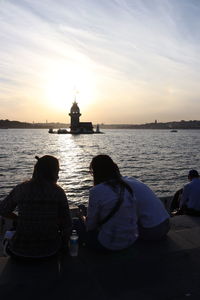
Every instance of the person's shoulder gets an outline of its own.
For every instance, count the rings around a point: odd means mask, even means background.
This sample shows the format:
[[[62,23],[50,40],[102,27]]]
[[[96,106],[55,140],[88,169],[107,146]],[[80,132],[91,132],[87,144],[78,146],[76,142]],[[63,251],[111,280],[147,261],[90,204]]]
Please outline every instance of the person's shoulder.
[[[96,185],[90,189],[90,196],[99,197],[99,196],[103,197],[108,194],[113,193],[113,190],[109,184],[103,183],[101,183]]]
[[[186,185],[193,187],[191,186],[195,186],[195,187],[200,185],[200,179],[198,178],[194,178],[191,182]]]
[[[133,177],[124,176],[122,177],[123,181],[127,182],[125,183],[132,185],[130,184],[135,185],[144,185],[144,183],[143,183],[139,180]]]
[[[200,184],[200,178],[198,177],[199,178],[195,178],[191,181],[198,184]]]
[[[52,192],[53,196],[54,194],[54,199],[58,200],[56,201],[59,202],[64,202],[62,201],[66,202],[68,200],[67,197],[67,196],[63,188],[57,184],[53,184],[52,186],[51,184]]]
[[[90,191],[91,193],[104,190],[104,189],[109,188],[108,185],[104,184],[106,183],[101,183],[99,184],[98,184],[94,186],[91,188],[90,187]]]
[[[59,185],[57,184],[53,184],[52,187],[54,189],[59,193],[63,194],[64,193],[65,195],[65,192],[63,188]]]
[[[195,182],[190,181],[192,182],[189,182],[184,185],[184,189],[187,189],[191,187],[194,183]]]
[[[21,190],[25,189],[31,185],[31,181],[29,180],[27,180],[23,182],[18,184],[13,188],[18,191]]]

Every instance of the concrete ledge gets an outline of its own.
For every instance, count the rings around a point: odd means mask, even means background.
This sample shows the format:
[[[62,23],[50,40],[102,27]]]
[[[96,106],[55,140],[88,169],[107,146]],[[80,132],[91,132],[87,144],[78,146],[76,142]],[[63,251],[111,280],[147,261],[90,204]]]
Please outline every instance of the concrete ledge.
[[[92,252],[85,248],[80,248],[78,257],[71,257],[67,255],[62,255],[56,259],[48,261],[32,263],[15,261],[8,258],[0,258],[0,293],[1,297],[9,300],[18,297],[22,300],[41,298],[48,299],[69,299],[73,300],[85,298],[93,300],[123,300],[135,299],[138,300],[175,300],[184,299],[190,297],[189,299],[200,299],[199,277],[200,263],[200,218],[185,216],[179,216],[171,219],[172,223],[172,228],[169,233],[167,238],[159,242],[146,242],[138,241],[129,249],[112,254],[100,254]]]
[[[178,216],[173,217],[170,219],[171,229],[171,230],[178,231],[186,229],[200,228],[200,217],[191,216],[187,215],[180,215]]]

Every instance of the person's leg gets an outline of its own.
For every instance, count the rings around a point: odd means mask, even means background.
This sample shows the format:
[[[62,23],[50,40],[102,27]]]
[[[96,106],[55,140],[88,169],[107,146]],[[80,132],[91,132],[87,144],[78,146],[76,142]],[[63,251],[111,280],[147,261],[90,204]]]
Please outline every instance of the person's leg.
[[[183,190],[184,189],[180,189],[174,194],[170,207],[170,211],[173,212],[174,210],[178,210],[180,205],[180,200]]]
[[[43,261],[48,261],[53,259],[57,259],[59,255],[59,252],[54,253],[49,256],[39,257],[31,257],[18,255],[12,252],[12,248],[11,250],[9,243],[6,248],[6,252],[9,257],[15,260],[26,262],[30,262]]]
[[[167,220],[166,220],[160,224],[154,227],[150,228],[146,228],[139,226],[139,239],[146,240],[159,240],[166,236],[170,228],[170,223],[168,218]]]

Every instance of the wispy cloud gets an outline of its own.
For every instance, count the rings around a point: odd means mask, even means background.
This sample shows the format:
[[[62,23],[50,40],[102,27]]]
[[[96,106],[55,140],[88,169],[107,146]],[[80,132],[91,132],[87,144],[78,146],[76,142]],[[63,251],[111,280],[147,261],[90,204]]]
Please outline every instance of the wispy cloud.
[[[15,119],[26,119],[28,114],[24,111],[29,106],[36,110],[41,105],[50,116],[50,118],[62,118],[61,113],[56,115],[48,106],[48,102],[44,103],[44,86],[48,79],[49,73],[61,66],[68,68],[68,66],[78,65],[91,71],[95,78],[96,88],[94,101],[99,114],[95,114],[95,118],[104,122],[118,122],[129,117],[128,122],[150,121],[153,116],[153,106],[155,118],[170,119],[170,115],[177,119],[187,119],[197,118],[197,114],[200,104],[196,100],[200,93],[199,81],[200,61],[200,37],[199,33],[200,25],[200,3],[196,0],[162,0],[114,0],[110,1],[104,0],[99,1],[95,0],[62,0],[58,1],[48,0],[41,1],[37,0],[0,1],[0,39],[1,43],[0,52],[0,100],[2,104],[0,110],[1,116],[10,118],[11,112],[10,104],[12,103],[12,109],[19,107]],[[106,108],[115,105],[117,100],[120,109],[111,116],[105,114]],[[191,106],[195,109],[187,116],[188,110],[178,109],[182,100],[185,106],[193,101]],[[144,115],[143,108],[144,104],[148,112]],[[40,117],[46,119],[45,113],[40,113]],[[134,110],[133,117],[130,117],[130,110]],[[176,113],[174,111],[177,103]]]

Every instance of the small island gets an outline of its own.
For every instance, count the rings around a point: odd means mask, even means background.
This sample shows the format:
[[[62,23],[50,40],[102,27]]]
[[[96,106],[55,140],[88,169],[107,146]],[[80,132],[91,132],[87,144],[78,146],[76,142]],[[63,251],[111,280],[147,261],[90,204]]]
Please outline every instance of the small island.
[[[93,127],[92,122],[80,122],[80,117],[81,115],[80,110],[78,104],[75,99],[72,105],[69,115],[71,119],[70,127],[70,131],[69,131],[66,129],[62,129],[60,128],[57,130],[56,131],[51,128],[49,129],[49,133],[52,134],[56,133],[59,134],[98,134],[103,133],[99,131],[99,126],[97,123],[96,130],[95,132],[93,129]]]

